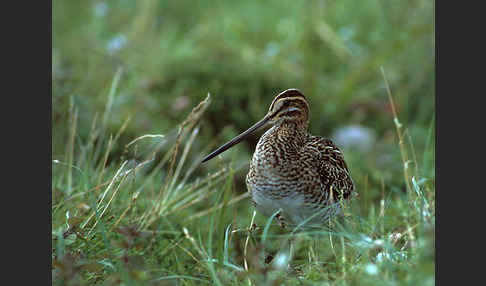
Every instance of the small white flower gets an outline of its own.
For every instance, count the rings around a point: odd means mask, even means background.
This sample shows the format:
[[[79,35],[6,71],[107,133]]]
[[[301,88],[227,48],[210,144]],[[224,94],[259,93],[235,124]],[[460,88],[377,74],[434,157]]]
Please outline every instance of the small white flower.
[[[378,253],[376,257],[376,261],[381,263],[382,262],[386,259],[387,260],[391,259],[390,258],[390,255],[387,253],[382,252]]]
[[[366,266],[365,271],[370,275],[376,275],[378,272],[378,268],[375,264],[371,264],[371,263]]]
[[[97,17],[101,17],[105,16],[108,11],[108,5],[104,2],[99,2],[97,3],[96,3],[94,8],[95,12],[95,14]]]
[[[377,246],[382,246],[383,244],[383,240],[382,239],[378,239],[374,241],[374,244]]]
[[[118,51],[124,47],[126,45],[127,41],[126,36],[125,36],[122,34],[114,37],[108,42],[107,47],[106,47],[109,53],[112,54]]]
[[[376,140],[376,136],[372,130],[366,127],[359,125],[351,125],[340,128],[336,131],[333,136],[335,140],[338,144],[344,148],[354,148],[360,151],[369,151],[373,146]]]
[[[373,239],[367,235],[361,234],[360,237],[361,239],[358,241],[354,243],[357,247],[364,248],[368,248],[372,246],[373,244]]]
[[[289,257],[286,253],[279,253],[275,258],[273,263],[275,267],[275,268],[280,269],[286,269],[288,265]]]
[[[371,244],[373,242],[372,238],[366,235],[362,234],[361,233],[362,242],[367,244]]]
[[[270,57],[273,57],[279,53],[280,47],[278,43],[274,42],[271,42],[267,44],[265,48],[265,54]]]

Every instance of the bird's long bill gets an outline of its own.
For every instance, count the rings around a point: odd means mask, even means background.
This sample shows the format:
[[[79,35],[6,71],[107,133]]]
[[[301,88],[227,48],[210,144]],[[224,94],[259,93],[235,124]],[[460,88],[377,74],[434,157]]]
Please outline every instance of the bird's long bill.
[[[225,151],[235,145],[239,143],[249,135],[267,123],[271,117],[267,115],[261,120],[239,135],[232,139],[232,140],[221,146],[217,149],[205,157],[202,161],[202,163],[203,163],[211,159],[221,153]]]

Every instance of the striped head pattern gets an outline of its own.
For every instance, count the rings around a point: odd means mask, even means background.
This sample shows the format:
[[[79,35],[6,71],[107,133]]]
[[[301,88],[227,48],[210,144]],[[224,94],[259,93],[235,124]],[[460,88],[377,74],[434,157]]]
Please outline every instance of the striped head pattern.
[[[307,100],[303,94],[299,90],[295,89],[288,89],[277,95],[272,102],[269,108],[267,116],[269,116],[272,123],[276,124],[276,123],[284,121],[298,121],[309,122],[309,105]]]

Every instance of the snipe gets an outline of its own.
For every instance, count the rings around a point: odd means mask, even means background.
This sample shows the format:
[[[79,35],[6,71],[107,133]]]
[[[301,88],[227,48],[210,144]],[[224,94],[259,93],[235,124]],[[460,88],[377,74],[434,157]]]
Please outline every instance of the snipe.
[[[282,227],[289,225],[297,225],[305,221],[307,225],[321,225],[325,223],[327,218],[340,212],[342,200],[348,199],[355,188],[342,153],[331,140],[308,133],[309,117],[309,104],[304,95],[296,89],[289,89],[277,95],[272,102],[268,112],[264,118],[245,131],[204,158],[202,162],[207,161],[242,141],[246,137],[253,132],[268,123],[273,125],[259,140],[252,158],[246,180],[248,190],[258,211],[269,217],[280,210],[277,216]]]

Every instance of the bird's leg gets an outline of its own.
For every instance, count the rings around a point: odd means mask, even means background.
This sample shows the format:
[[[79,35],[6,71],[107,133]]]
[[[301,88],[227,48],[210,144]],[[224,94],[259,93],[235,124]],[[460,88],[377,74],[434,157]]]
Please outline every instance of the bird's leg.
[[[287,228],[287,224],[286,224],[285,220],[281,214],[282,210],[280,209],[276,216],[277,220],[277,221],[279,225],[282,229],[286,229]]]
[[[295,238],[294,234],[290,234],[292,235],[289,238],[289,261],[291,261],[293,257],[293,249],[294,251],[293,243],[295,239]]]
[[[280,209],[276,216],[277,219],[279,224],[282,229],[287,229],[287,224],[284,218],[281,214],[282,213],[282,209]],[[293,255],[293,248],[294,250],[293,244],[295,237],[293,233],[292,233],[289,238],[288,240],[289,246],[289,262]]]

